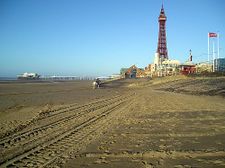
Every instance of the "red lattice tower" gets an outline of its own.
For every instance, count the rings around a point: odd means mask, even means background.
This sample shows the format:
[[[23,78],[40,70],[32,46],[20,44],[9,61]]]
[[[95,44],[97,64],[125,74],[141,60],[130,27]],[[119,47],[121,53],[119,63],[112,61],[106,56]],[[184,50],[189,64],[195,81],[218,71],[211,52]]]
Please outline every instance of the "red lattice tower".
[[[164,11],[163,5],[162,4],[161,13],[160,11],[160,16],[158,17],[159,27],[158,45],[157,49],[157,53],[159,53],[159,57],[161,61],[168,59],[167,43],[166,40],[166,22],[167,18]]]

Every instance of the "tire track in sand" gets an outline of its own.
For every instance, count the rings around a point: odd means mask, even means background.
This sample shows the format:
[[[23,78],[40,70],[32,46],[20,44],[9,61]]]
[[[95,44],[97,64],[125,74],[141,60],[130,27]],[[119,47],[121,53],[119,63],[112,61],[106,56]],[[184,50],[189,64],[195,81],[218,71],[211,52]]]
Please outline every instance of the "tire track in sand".
[[[81,118],[77,124],[74,124],[75,120],[72,120],[77,119],[77,115],[72,116],[69,117],[69,120],[66,116],[63,120],[64,124],[58,121],[37,129],[33,132],[32,130],[20,135],[16,135],[16,141],[11,140],[11,142],[19,144],[23,141],[24,144],[28,147],[16,153],[12,152],[14,148],[9,149],[14,145],[10,145],[4,154],[6,155],[3,159],[1,167],[15,167],[28,166],[33,167],[34,166],[39,167],[41,163],[37,160],[43,160],[43,157],[45,157],[43,163],[49,162],[48,160],[58,155],[57,152],[58,146],[62,145],[54,145],[59,143],[68,144],[63,147],[69,147],[72,142],[73,145],[76,139],[80,140],[78,135],[77,137],[77,132],[81,131],[81,135],[80,139],[81,139],[90,134],[88,133],[83,134],[82,131],[85,128],[91,125],[104,118],[117,108],[118,108],[128,100],[128,99],[133,96],[129,95],[119,96],[108,101],[104,101],[98,102],[95,106],[91,108],[87,108],[87,110],[79,110],[84,113],[78,115]],[[47,151],[47,157],[42,153],[46,153],[46,149],[52,146],[53,148]],[[54,130],[50,136],[49,131],[50,127]],[[31,140],[30,135],[37,138],[32,140]],[[56,124],[59,124],[60,128],[58,130]],[[42,138],[42,136],[46,130],[48,131]],[[39,154],[42,159],[38,159],[38,154]],[[40,140],[36,143],[38,137]],[[92,127],[91,131],[92,132],[94,131]],[[23,138],[28,136],[29,138]],[[34,155],[36,157],[30,157]],[[71,141],[70,143],[66,141]],[[57,146],[57,148],[54,147]],[[60,149],[63,150],[63,148]]]

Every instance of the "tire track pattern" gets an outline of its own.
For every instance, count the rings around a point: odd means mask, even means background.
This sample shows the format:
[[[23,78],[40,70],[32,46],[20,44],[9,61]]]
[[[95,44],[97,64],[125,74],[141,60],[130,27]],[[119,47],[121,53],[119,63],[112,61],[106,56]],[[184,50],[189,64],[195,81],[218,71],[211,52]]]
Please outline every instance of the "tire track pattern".
[[[75,142],[78,142],[95,130],[92,126],[105,118],[116,109],[129,100],[133,96],[129,95],[123,96],[116,96],[112,98],[90,103],[79,107],[72,107],[65,109],[62,111],[55,111],[47,117],[49,118],[54,117],[63,113],[64,113],[65,117],[60,119],[56,121],[34,129],[25,132],[21,132],[4,139],[0,141],[1,149],[1,163],[0,167],[40,167],[49,163],[50,163],[58,157],[60,153],[69,149],[73,146]],[[89,131],[83,131],[88,128],[89,126]]]
[[[67,123],[70,120],[75,119],[81,116],[91,112],[95,111],[115,102],[120,98],[120,96],[116,96],[114,97],[109,99],[105,99],[100,101],[92,102],[91,103],[76,107],[71,107],[54,111],[49,112],[47,118],[42,118],[46,120],[52,119],[54,121],[49,123],[48,123],[43,126],[35,128],[30,129],[32,130],[25,131],[21,131],[11,136],[4,138],[0,141],[0,144],[1,148],[7,148],[13,146],[14,146],[19,142],[23,141],[27,138],[33,137],[38,135],[41,133],[42,135],[44,131],[48,131],[49,129],[54,128],[63,123]]]
[[[46,130],[50,128],[53,128],[59,124],[63,124],[61,123],[66,122],[69,120],[74,119],[88,113],[106,106],[110,103],[112,103],[116,102],[119,97],[120,99],[120,96],[116,96],[114,97],[109,99],[105,99],[100,101],[92,102],[91,103],[76,107],[71,107],[54,111],[51,111],[49,115],[48,113],[47,121],[48,120],[51,118],[54,122],[48,123],[41,127],[33,128],[31,130],[18,132],[11,136],[9,136],[5,138],[0,141],[0,146],[6,148],[7,148],[12,145],[16,145],[17,142],[23,140],[28,137],[32,137],[37,135],[37,134],[41,132],[42,133]],[[44,118],[45,120],[47,119],[45,118]]]

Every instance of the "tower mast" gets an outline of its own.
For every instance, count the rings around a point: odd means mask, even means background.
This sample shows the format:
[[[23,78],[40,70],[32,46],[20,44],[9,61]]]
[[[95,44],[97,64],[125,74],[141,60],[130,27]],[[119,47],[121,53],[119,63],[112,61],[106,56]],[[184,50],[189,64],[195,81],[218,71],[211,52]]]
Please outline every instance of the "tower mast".
[[[158,16],[159,28],[158,42],[157,53],[159,54],[159,58],[160,62],[161,62],[168,59],[167,43],[166,38],[166,23],[167,17],[166,17],[163,5],[163,4],[162,2],[162,6],[159,17]]]

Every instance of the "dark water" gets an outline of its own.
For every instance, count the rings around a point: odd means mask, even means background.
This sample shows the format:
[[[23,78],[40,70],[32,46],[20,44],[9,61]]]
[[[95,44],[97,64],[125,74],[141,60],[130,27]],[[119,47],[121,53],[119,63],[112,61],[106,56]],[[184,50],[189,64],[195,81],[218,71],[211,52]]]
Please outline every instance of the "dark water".
[[[0,77],[0,81],[14,81],[18,79],[15,77]]]
[[[18,81],[17,77],[0,77],[0,84],[5,84],[20,83],[45,83],[60,82],[68,82],[83,81],[88,81],[92,80],[92,78],[88,78],[72,79],[58,79],[46,78],[42,78],[34,80],[30,79],[26,80],[21,80],[19,79]]]

